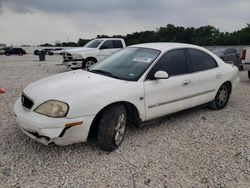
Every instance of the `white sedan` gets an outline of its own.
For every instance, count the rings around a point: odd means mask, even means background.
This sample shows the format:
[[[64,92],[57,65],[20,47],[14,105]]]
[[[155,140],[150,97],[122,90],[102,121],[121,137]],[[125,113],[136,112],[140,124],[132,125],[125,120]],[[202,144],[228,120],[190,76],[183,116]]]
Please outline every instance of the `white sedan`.
[[[150,43],[131,46],[124,49],[114,54],[100,62],[92,66],[88,71],[82,70],[68,72],[49,77],[33,83],[24,89],[22,96],[16,103],[14,108],[18,123],[25,134],[41,143],[46,144],[68,145],[73,143],[84,142],[92,135],[96,135],[98,143],[101,149],[108,151],[112,151],[119,147],[123,140],[127,124],[139,125],[146,121],[200,105],[207,104],[214,109],[221,109],[225,107],[229,99],[231,93],[239,81],[238,72],[238,68],[225,63],[218,57],[209,51],[199,46],[177,43]]]

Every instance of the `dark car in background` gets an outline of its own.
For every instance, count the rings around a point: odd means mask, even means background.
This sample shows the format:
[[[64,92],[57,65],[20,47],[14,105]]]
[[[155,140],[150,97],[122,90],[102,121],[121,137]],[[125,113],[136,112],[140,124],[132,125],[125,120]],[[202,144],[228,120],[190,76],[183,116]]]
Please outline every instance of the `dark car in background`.
[[[12,55],[17,55],[21,56],[25,54],[27,54],[26,51],[21,48],[11,48],[8,50],[6,50],[4,54],[7,56]]]
[[[212,51],[212,52],[219,57],[224,61],[228,63],[234,64],[236,66],[241,70],[242,69],[240,55],[239,51],[235,48],[218,48]]]
[[[6,48],[1,48],[0,51],[0,55],[4,55],[6,51],[10,50],[12,48],[10,47],[4,47]]]

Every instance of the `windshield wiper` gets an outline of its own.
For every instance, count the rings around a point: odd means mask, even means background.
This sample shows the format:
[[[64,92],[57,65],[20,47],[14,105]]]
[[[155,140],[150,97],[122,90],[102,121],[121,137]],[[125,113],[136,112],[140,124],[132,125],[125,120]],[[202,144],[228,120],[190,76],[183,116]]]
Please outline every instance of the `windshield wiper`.
[[[122,79],[120,77],[116,76],[111,73],[107,71],[100,70],[96,69],[98,70],[89,70],[90,72],[99,74],[107,76],[118,79]]]

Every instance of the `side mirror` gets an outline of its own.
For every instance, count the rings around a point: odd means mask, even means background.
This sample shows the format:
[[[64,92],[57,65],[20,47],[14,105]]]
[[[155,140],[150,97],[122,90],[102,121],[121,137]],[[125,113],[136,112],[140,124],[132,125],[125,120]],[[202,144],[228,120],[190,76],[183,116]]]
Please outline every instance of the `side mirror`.
[[[155,78],[158,79],[168,79],[169,77],[168,73],[164,71],[157,71],[154,75]]]

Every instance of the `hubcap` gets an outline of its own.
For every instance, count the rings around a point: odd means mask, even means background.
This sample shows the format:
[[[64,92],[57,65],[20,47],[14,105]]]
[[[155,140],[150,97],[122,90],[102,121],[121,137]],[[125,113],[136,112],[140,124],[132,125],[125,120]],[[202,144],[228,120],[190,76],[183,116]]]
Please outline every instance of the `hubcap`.
[[[222,105],[226,103],[227,102],[228,94],[228,90],[226,86],[222,86],[219,90],[218,95],[216,101],[218,105]]]
[[[87,69],[91,66],[95,64],[95,62],[93,61],[87,61],[85,65],[86,70]]]
[[[121,141],[122,142],[124,135],[126,127],[126,120],[125,115],[123,112],[118,118],[117,125],[115,129],[115,135],[114,139],[115,143],[117,146],[120,145]]]

